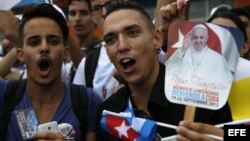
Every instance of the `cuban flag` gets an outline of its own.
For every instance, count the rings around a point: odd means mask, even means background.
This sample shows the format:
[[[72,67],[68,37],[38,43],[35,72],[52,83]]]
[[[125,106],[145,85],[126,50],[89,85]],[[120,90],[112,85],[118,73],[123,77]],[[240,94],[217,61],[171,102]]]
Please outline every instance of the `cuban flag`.
[[[130,100],[129,101],[128,107],[124,112],[116,113],[109,111],[104,110],[103,112],[103,116],[101,120],[101,125],[104,130],[124,141],[152,141],[153,138],[155,134],[156,128],[156,122],[151,120],[135,117],[133,112],[132,107]]]
[[[233,120],[240,120],[248,118],[250,118],[250,93],[249,95],[250,89],[250,61],[240,57],[237,65],[234,79],[230,93],[228,98],[233,118]]]

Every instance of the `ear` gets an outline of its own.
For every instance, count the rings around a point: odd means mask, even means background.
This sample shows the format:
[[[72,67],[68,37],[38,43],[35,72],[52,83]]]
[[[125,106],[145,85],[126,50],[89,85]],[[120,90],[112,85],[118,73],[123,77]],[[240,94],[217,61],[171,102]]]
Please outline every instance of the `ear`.
[[[18,47],[17,49],[16,47],[17,56],[18,60],[22,63],[26,63],[25,62],[24,56],[23,49]]]
[[[70,50],[68,46],[65,46],[64,51],[64,58],[66,59],[70,58]]]
[[[158,29],[155,29],[154,34],[154,47],[158,54],[159,52],[160,51],[163,44],[163,36],[162,32]]]
[[[243,56],[249,51],[250,47],[250,46],[246,40],[243,45],[243,47],[240,52],[240,56]]]

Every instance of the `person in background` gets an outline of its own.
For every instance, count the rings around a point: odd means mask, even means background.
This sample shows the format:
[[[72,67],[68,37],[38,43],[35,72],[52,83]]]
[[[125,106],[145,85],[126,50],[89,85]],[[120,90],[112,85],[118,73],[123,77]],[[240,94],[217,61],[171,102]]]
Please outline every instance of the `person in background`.
[[[104,18],[103,18],[106,13],[106,8],[110,5],[118,2],[120,0],[89,0],[91,5],[93,18],[94,21],[102,32],[103,30],[103,24]]]
[[[222,25],[232,27],[238,29],[243,33],[244,37],[244,43],[242,48],[240,52],[242,58],[249,50],[249,47],[248,38],[246,30],[246,27],[239,17],[237,15],[230,11],[220,11],[222,12],[217,12],[208,19],[207,22],[219,25]]]
[[[246,9],[242,8],[235,8],[231,9],[231,12],[236,14],[241,20],[244,24],[244,26],[246,30],[247,37],[246,42],[244,46],[241,51],[241,55],[242,57],[248,59],[246,60],[250,60],[250,14]]]
[[[249,89],[249,87],[245,87],[248,85],[247,79],[249,75],[248,67],[250,63],[245,56],[240,56],[242,57],[239,57],[236,69],[234,76],[234,82],[232,85],[230,93],[228,99],[234,120],[237,120],[249,118],[249,110],[245,108],[249,107],[249,100],[250,98],[248,93]],[[246,30],[244,24],[239,17],[230,11],[225,11],[227,12],[222,12],[218,13],[211,18],[210,22],[215,24],[227,26],[232,27],[238,29],[243,33],[245,41],[241,51],[245,49],[247,45],[248,37],[245,30]],[[245,79],[244,80],[244,81],[241,80]]]
[[[104,100],[108,99],[121,85],[115,78],[112,73],[116,70],[115,69],[113,65],[110,61],[107,55],[106,49],[106,45],[103,41],[101,44],[100,52],[95,55],[99,55],[97,56],[93,56],[98,59],[98,61],[95,69],[93,78],[91,83],[94,91],[97,94]],[[104,22],[104,16],[106,13],[106,8],[111,5],[118,2],[118,0],[90,0],[91,6],[91,10],[93,17],[94,22],[96,23],[98,27],[102,30],[103,20]],[[74,84],[83,85],[87,86],[89,80],[86,76],[86,65],[86,58],[88,57],[84,57],[78,67],[73,81]]]
[[[78,42],[79,47],[83,50],[85,54],[87,54],[92,51],[96,49],[98,44],[101,42],[100,37],[99,39],[96,35],[95,37],[95,30],[96,26],[92,19],[91,8],[89,2],[86,0],[71,0],[68,7],[68,19],[70,24],[73,28],[79,40],[79,44]]]
[[[76,36],[77,36],[78,42],[78,46],[84,53],[86,55],[100,47],[101,39],[95,35],[96,24],[93,22],[92,18],[91,9],[89,1],[85,0],[71,0],[69,1],[68,12],[68,20],[70,25],[73,29]],[[75,64],[74,67],[71,60],[70,62],[66,63],[71,65],[70,70],[70,82],[72,82],[77,68],[79,64]]]

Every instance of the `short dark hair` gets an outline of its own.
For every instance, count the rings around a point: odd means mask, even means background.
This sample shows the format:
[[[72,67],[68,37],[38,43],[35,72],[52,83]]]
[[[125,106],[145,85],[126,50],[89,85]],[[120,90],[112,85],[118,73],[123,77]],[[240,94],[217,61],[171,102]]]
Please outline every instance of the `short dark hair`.
[[[250,20],[250,14],[247,10],[243,8],[238,7],[236,8],[231,9],[232,12],[239,16],[243,16],[247,17],[248,20]]]
[[[77,1],[82,2],[80,1],[85,2],[86,2],[89,10],[91,13],[91,8],[92,10],[90,0],[68,0],[68,7],[73,1]]]
[[[149,27],[149,28],[154,29],[155,29],[155,25],[154,25],[150,16],[149,15],[141,5],[135,1],[131,1],[133,0],[129,1],[119,1],[116,3],[111,5],[107,8],[107,12],[104,18],[106,19],[106,17],[107,17],[112,13],[116,11],[122,10],[123,9],[134,10],[141,14],[143,18],[144,18],[147,23]]]
[[[25,24],[29,21],[34,18],[40,17],[44,17],[49,18],[55,21],[59,26],[62,32],[63,37],[63,41],[65,46],[68,38],[68,29],[66,20],[61,13],[54,8],[51,4],[41,3],[43,4],[36,4],[29,7],[25,10],[22,18],[21,23],[19,27],[19,46],[22,47],[23,45],[23,38],[24,34],[23,32]]]
[[[210,22],[214,19],[219,18],[223,18],[228,19],[234,22],[237,27],[237,29],[239,29],[243,34],[246,42],[247,38],[246,31],[246,29],[243,22],[241,20],[238,16],[230,11],[219,11],[221,12],[216,12],[213,16],[209,18],[207,22]]]
[[[236,8],[234,8],[230,11],[233,13],[237,15],[238,17],[243,16],[247,18],[248,22],[242,20],[244,24],[245,27],[247,28],[249,25],[250,17],[250,13],[246,10],[248,9],[238,7]]]

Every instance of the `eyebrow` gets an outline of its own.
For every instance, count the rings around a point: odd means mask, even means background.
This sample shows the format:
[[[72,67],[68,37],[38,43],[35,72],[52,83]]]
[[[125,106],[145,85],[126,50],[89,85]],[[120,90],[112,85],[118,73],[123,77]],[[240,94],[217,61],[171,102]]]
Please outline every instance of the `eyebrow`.
[[[140,26],[136,24],[131,24],[133,25],[130,25],[124,28],[124,31],[128,31],[134,29],[141,29],[141,27]]]
[[[140,26],[136,24],[131,24],[133,25],[126,26],[126,27],[121,30],[123,31],[127,31],[135,29],[141,29],[141,27]],[[103,35],[105,36],[114,34],[114,32],[110,31],[112,32],[109,32]]]

